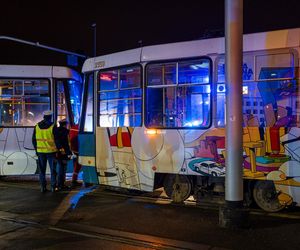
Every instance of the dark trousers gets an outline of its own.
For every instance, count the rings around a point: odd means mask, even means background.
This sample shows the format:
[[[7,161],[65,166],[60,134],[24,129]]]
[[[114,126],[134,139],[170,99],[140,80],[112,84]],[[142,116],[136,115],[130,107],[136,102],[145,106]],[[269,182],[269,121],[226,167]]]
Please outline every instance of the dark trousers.
[[[54,188],[56,187],[56,172],[54,168],[54,165],[55,153],[37,153],[39,164],[39,171],[40,169],[39,177],[41,188],[46,188],[47,183],[46,178],[46,173],[47,161],[49,164],[51,176],[51,187]]]
[[[58,188],[63,188],[65,184],[66,172],[67,164],[67,160],[63,159],[58,159],[60,158],[56,159],[57,165],[58,170],[57,171],[58,176],[57,177],[58,184]]]

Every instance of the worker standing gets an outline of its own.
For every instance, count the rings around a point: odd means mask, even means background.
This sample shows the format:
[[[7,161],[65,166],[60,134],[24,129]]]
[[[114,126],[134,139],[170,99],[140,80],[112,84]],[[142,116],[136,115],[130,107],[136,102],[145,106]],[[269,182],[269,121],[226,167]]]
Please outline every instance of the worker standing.
[[[32,142],[35,149],[38,157],[39,177],[40,184],[42,193],[46,192],[47,190],[46,171],[47,163],[48,161],[50,169],[51,177],[51,191],[54,192],[56,191],[56,172],[54,168],[54,161],[57,150],[55,139],[56,132],[57,128],[53,120],[53,111],[45,111],[44,113],[43,120],[41,121],[35,126],[32,139]]]
[[[57,154],[58,172],[58,190],[64,190],[69,188],[65,185],[66,174],[66,170],[67,166],[69,160],[73,159],[73,155],[70,146],[69,136],[68,121],[65,119],[59,121],[59,125],[60,125],[57,129],[57,146],[58,150]]]

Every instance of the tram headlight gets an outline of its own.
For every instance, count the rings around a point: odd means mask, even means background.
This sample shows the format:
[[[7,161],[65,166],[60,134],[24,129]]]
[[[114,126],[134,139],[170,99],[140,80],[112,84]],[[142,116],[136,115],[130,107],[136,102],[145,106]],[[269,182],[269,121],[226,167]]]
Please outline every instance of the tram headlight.
[[[145,134],[149,135],[153,135],[157,134],[157,130],[155,129],[147,129],[146,131],[145,129]]]
[[[143,132],[146,134],[151,136],[152,135],[163,134],[166,132],[159,129],[147,129]]]

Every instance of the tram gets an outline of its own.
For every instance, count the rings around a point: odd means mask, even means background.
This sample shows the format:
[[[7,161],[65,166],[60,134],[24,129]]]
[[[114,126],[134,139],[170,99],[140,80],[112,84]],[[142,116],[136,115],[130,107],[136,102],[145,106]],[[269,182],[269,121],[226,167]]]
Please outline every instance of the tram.
[[[0,176],[25,175],[32,175],[38,173],[37,158],[32,142],[32,136],[35,125],[43,119],[43,112],[47,110],[53,110],[56,121],[67,118],[71,126],[77,124],[79,120],[81,104],[82,82],[82,78],[79,73],[67,67],[53,66],[0,65]]]
[[[167,195],[176,202],[182,202],[192,195],[197,198],[207,194],[214,194],[224,192],[224,180],[226,171],[225,122],[226,98],[225,63],[225,38],[216,38],[148,46],[87,59],[82,67],[85,78],[79,136],[79,162],[83,165],[84,181],[87,182],[144,191],[150,191],[163,186]],[[300,36],[300,28],[243,35],[243,107],[243,169],[245,197],[255,201],[260,208],[275,213],[292,204],[300,205],[300,127],[299,70]]]

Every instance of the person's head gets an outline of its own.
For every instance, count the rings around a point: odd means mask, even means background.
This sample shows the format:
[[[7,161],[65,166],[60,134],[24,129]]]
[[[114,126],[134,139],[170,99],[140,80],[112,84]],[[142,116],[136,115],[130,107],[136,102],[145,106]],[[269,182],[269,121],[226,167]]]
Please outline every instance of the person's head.
[[[44,120],[51,122],[52,121],[53,113],[51,110],[46,110],[48,111],[44,111],[43,116]]]
[[[61,127],[67,127],[68,126],[68,122],[67,119],[63,119],[59,121],[60,128]]]

